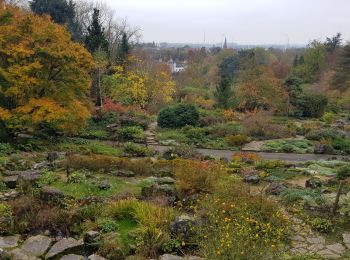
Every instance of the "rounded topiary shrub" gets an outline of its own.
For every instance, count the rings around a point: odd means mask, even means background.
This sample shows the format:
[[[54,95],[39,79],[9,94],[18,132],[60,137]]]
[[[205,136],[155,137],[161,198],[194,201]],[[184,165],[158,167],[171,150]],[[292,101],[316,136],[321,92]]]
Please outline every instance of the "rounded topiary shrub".
[[[190,104],[180,103],[175,105],[167,107],[160,111],[158,115],[158,124],[160,127],[167,128],[175,128],[182,127],[188,125],[196,126],[199,122],[199,113],[197,109],[194,105]]]

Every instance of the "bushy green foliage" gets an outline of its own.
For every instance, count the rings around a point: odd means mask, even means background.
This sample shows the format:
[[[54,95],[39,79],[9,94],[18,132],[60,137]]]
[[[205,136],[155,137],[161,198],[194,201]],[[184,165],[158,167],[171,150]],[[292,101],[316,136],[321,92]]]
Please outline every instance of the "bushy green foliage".
[[[317,118],[322,117],[325,111],[328,101],[327,97],[321,95],[313,94],[303,94],[297,101],[297,106],[300,111],[302,117],[312,117]]]
[[[71,173],[68,178],[68,182],[71,183],[76,183],[76,184],[85,182],[87,178],[86,179],[86,175],[84,171],[76,171],[72,173]]]
[[[137,157],[144,157],[150,155],[151,153],[149,149],[145,147],[134,143],[128,142],[129,143],[125,143],[123,147],[123,150],[126,155]]]
[[[118,226],[118,222],[117,224],[116,220],[109,218],[101,218],[103,219],[99,219],[97,223],[99,227],[102,232],[107,233],[117,231],[119,227]]]
[[[196,126],[199,122],[199,113],[197,109],[194,105],[190,104],[182,103],[180,103],[173,106],[170,106],[165,108],[159,112],[158,117],[158,124],[160,127],[167,128],[175,128],[182,127],[188,125]]]
[[[325,112],[322,118],[323,122],[324,121],[328,124],[332,124],[335,120],[336,119],[336,115],[334,113],[330,112]]]
[[[57,175],[53,172],[51,171],[47,171],[47,170],[42,172],[39,181],[37,183],[39,187],[45,186],[46,185],[50,185],[56,181],[58,180],[58,179]]]
[[[334,227],[333,223],[328,219],[316,217],[307,221],[311,226],[314,229],[320,232],[324,233],[328,233],[332,231]]]
[[[141,128],[137,126],[125,126],[127,127],[122,127],[117,130],[117,133],[118,139],[125,141],[140,141],[144,140],[145,136],[142,128]]]
[[[13,146],[11,144],[7,143],[0,143],[0,156],[3,156],[10,155],[10,154],[15,152],[15,150]]]

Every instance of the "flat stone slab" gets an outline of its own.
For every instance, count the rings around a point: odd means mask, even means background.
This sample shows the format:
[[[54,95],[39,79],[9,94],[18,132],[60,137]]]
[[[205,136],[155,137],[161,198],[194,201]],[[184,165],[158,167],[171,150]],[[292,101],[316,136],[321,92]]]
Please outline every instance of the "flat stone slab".
[[[95,255],[90,255],[88,258],[88,260],[108,260],[105,258],[100,256],[93,254]]]
[[[292,241],[303,242],[305,241],[305,238],[299,235],[295,235],[297,236],[294,236],[290,238]]]
[[[344,244],[346,244],[349,249],[350,243],[350,233],[345,233],[341,236],[343,236],[343,240]]]
[[[41,260],[35,256],[29,255],[25,252],[22,250],[18,248],[15,249],[7,253],[7,257],[8,256],[13,260]]]
[[[307,238],[307,242],[311,244],[320,244],[324,245],[325,243],[325,238],[320,236],[312,238]]]
[[[333,252],[328,249],[324,249],[324,250],[318,252],[318,254],[326,258],[327,259],[338,259],[342,256],[333,253]]]
[[[10,248],[14,248],[18,246],[19,236],[15,235],[16,236],[12,236],[0,237],[0,248],[6,249]]]
[[[81,253],[82,250],[84,245],[83,240],[77,240],[73,238],[63,238],[63,239],[59,241],[54,244],[46,255],[45,259],[56,259],[61,256],[74,253]]]
[[[328,249],[334,252],[334,253],[342,255],[345,251],[345,247],[341,244],[339,243],[335,243],[337,244],[327,245],[327,249]]]
[[[47,237],[48,236],[36,235],[38,236],[29,237],[24,243],[21,248],[24,251],[31,255],[39,257],[44,255],[46,253],[50,246],[52,241],[51,238]]]
[[[64,256],[61,258],[59,259],[62,260],[84,260],[84,256],[80,255],[71,254]]]
[[[179,256],[175,255],[167,254],[163,254],[165,255],[160,256],[159,260],[183,260],[183,258]]]

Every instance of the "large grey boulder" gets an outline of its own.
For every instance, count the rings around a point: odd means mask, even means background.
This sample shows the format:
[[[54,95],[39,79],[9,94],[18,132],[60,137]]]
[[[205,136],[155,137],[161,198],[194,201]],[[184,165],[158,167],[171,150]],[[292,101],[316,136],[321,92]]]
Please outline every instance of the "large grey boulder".
[[[21,250],[33,256],[37,256],[38,257],[42,256],[46,253],[50,246],[52,241],[51,238],[47,237],[48,236],[36,235],[38,236],[29,237],[24,243],[21,248]]]
[[[274,182],[272,183],[266,188],[265,193],[268,195],[274,195],[278,196],[279,195],[287,188],[284,184],[278,182]]]
[[[7,188],[11,189],[15,189],[17,185],[18,179],[18,175],[14,175],[12,176],[7,176],[3,178],[3,181],[7,187]]]
[[[64,255],[61,259],[60,257],[60,260],[84,260],[84,257],[81,255],[70,254],[65,256]]]
[[[54,244],[46,255],[45,259],[58,259],[64,255],[78,253],[78,254],[82,252],[83,248],[84,245],[83,240],[77,240],[73,238],[64,238]]]
[[[176,217],[174,221],[170,223],[170,229],[173,234],[178,237],[182,237],[184,239],[191,237],[191,228],[197,224],[194,218],[188,215],[182,214],[184,215],[178,216]]]
[[[65,197],[64,193],[60,190],[56,188],[47,186],[46,186],[41,189],[41,197],[43,200],[50,201],[55,201],[60,202]]]
[[[18,246],[19,236],[17,235],[13,236],[10,236],[0,237],[0,248],[6,249],[13,248],[17,247]]]

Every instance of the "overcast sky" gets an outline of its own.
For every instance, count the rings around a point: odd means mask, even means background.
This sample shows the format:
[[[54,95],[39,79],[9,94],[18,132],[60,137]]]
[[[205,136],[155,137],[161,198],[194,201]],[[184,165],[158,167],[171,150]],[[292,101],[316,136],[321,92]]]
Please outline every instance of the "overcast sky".
[[[267,44],[271,43],[286,44],[289,38],[291,44],[304,44],[313,39],[323,39],[327,36],[331,36],[341,31],[345,40],[350,40],[350,0],[105,0],[115,10],[118,16],[126,18],[131,25],[141,27],[143,36],[142,40],[146,42],[155,41],[202,43],[205,35],[206,43],[218,43],[223,41],[223,35],[227,36],[228,41],[243,44]]]

